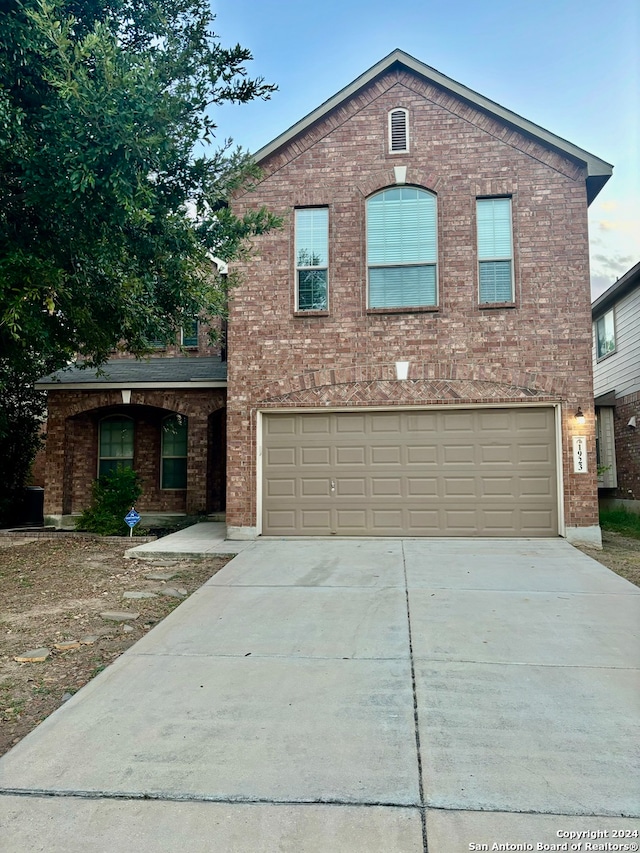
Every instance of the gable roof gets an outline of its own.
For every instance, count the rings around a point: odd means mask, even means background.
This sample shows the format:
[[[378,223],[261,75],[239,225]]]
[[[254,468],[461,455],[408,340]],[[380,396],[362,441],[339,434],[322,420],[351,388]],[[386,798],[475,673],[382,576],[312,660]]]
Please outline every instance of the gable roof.
[[[635,288],[640,287],[640,261],[636,265],[629,270],[592,303],[592,318],[595,319],[602,314],[623,297]]]
[[[587,170],[587,197],[589,205],[612,174],[613,166],[597,157],[498,104],[448,77],[401,50],[396,49],[335,95],[254,154],[254,158],[258,164],[344,102],[383,73],[400,68],[409,70],[457,96],[495,118],[507,123],[528,136],[584,164]]]
[[[217,357],[163,357],[146,360],[114,359],[107,361],[98,372],[95,368],[85,368],[75,364],[37,381],[34,386],[39,390],[78,390],[135,388],[179,388],[226,387],[227,365]]]

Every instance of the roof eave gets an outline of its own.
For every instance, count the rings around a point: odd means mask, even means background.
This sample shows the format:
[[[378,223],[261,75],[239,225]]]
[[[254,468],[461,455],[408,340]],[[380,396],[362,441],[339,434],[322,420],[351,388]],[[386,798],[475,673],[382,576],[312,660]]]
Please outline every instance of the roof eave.
[[[119,390],[123,389],[142,390],[174,389],[191,390],[195,388],[227,388],[227,382],[223,380],[191,380],[187,382],[120,381],[116,382],[110,381],[69,382],[57,381],[35,381],[34,386],[37,390],[46,391],[59,391],[84,390],[88,391],[99,390]]]
[[[428,66],[401,50],[396,49],[357,78],[351,83],[254,154],[254,160],[259,164],[376,78],[396,65],[403,66],[488,113],[506,122],[517,129],[583,164],[586,168],[588,205],[595,198],[612,174],[613,166],[608,163],[487,98]]]
[[[640,262],[638,262],[602,294],[592,303],[592,318],[594,319],[608,309],[614,304],[634,289],[640,286]]]

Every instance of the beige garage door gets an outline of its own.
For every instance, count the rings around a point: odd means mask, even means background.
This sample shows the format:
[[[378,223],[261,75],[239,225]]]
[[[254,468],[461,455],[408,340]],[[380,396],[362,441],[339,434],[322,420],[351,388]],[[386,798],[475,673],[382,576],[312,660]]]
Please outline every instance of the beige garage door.
[[[554,410],[550,408],[518,408],[492,409],[264,414],[263,442],[263,535],[546,536],[557,535],[557,513]]]

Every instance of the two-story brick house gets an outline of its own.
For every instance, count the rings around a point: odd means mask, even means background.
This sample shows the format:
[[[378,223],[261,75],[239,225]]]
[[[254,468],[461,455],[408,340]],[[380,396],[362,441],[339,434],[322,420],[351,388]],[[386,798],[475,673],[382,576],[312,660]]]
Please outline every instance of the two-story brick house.
[[[591,344],[587,207],[611,175],[611,165],[457,83],[399,50],[395,51],[255,155],[264,175],[254,190],[233,200],[237,212],[264,205],[283,218],[285,227],[259,238],[230,301],[227,380],[218,359],[197,368],[198,359],[162,358],[138,366],[132,361],[122,376],[109,364],[110,386],[102,378],[73,375],[50,385],[50,421],[45,513],[54,519],[83,508],[94,473],[128,452],[130,464],[144,469],[147,486],[140,507],[143,511],[189,511],[220,507],[221,445],[226,410],[226,506],[229,537],[273,535],[565,536],[572,541],[599,544]],[[163,482],[166,461],[171,482]]]
[[[599,544],[592,379],[587,207],[612,173],[612,166],[431,69],[399,50],[394,52],[255,155],[264,175],[256,190],[234,200],[237,212],[264,204],[284,219],[284,228],[259,238],[230,304],[228,397],[227,520],[229,536],[282,535],[360,535],[565,536],[571,541]]]

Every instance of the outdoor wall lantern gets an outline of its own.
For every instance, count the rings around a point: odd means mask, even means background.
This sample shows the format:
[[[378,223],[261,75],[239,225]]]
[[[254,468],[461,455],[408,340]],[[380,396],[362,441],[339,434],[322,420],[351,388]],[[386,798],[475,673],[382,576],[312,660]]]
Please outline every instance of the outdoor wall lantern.
[[[579,406],[575,414],[575,419],[578,424],[581,425],[585,424],[586,419],[584,414],[582,410]]]

